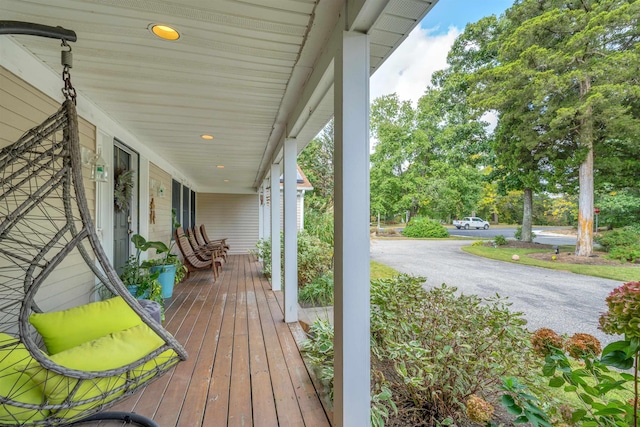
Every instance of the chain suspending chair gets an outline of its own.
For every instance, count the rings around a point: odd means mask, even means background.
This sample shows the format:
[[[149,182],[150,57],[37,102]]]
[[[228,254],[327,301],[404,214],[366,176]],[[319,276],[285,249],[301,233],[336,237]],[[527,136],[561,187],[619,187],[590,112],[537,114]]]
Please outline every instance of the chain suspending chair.
[[[74,90],[69,77],[70,64],[64,64],[70,53],[66,40],[75,41],[75,33],[65,29],[5,21],[0,23],[0,34],[28,34],[62,39],[67,51],[63,51],[63,73],[65,101],[59,110],[40,125],[28,131],[16,142],[0,150],[0,180],[2,187],[0,198],[0,425],[41,426],[67,425],[90,416],[95,421],[104,418],[135,419],[142,425],[156,425],[151,421],[145,424],[136,413],[132,418],[118,413],[100,413],[102,409],[128,396],[187,357],[185,350],[127,291],[102,249],[88,207],[82,176],[82,166]],[[82,267],[86,270],[82,282],[103,287],[117,297],[60,311],[46,312],[50,299],[67,288],[51,289],[53,283],[64,283],[64,275],[71,271],[76,276]]]

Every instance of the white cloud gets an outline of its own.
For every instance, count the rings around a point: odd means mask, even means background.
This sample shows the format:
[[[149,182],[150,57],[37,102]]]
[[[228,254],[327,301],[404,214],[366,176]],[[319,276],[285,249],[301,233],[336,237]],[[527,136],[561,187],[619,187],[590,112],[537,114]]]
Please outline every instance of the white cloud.
[[[430,30],[417,26],[404,41],[379,69],[375,72],[370,81],[370,97],[372,101],[376,98],[388,94],[397,93],[401,100],[410,100],[415,105],[430,83],[433,72],[447,67],[446,57],[454,41],[462,31],[454,27],[450,27],[447,34],[435,35],[430,35]]]

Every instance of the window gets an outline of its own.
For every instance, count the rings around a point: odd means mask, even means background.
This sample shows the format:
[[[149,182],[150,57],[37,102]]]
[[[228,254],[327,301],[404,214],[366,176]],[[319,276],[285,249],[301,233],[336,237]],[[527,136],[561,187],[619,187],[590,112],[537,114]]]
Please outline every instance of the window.
[[[196,193],[186,186],[175,180],[172,180],[172,207],[176,212],[176,220],[180,223],[184,230],[195,225],[196,209]]]
[[[182,209],[183,227],[186,231],[186,229],[192,227],[190,211],[189,207],[190,201],[190,189],[184,185],[182,188]]]
[[[195,191],[191,191],[191,199],[190,208],[191,222],[192,226],[196,227],[196,195]]]
[[[176,221],[181,224],[181,185],[177,180],[172,180],[172,208],[176,213]],[[172,237],[175,230],[176,229],[172,229]]]

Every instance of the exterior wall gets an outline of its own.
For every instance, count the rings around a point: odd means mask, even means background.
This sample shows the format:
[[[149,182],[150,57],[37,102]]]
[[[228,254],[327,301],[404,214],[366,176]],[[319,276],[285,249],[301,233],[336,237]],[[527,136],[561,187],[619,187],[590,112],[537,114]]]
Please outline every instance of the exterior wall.
[[[19,139],[27,130],[41,122],[59,109],[59,103],[5,69],[0,66],[0,148],[7,146]],[[94,296],[94,276],[78,253],[74,252],[68,256],[54,272],[49,276],[46,283],[40,290],[38,297],[38,302],[44,310],[57,309],[69,307],[89,302]],[[95,152],[96,142],[96,129],[93,125],[80,117],[79,126],[81,145]],[[95,183],[89,180],[90,170],[87,166],[83,168],[84,185],[92,218],[95,218],[96,193],[95,188]]]
[[[153,163],[149,163],[149,209],[150,213],[149,220],[149,229],[148,240],[155,241],[161,241],[169,245],[172,230],[171,225],[172,196],[171,175]],[[158,197],[158,188],[161,184],[165,188],[163,197]],[[151,200],[155,205],[154,213],[151,212]],[[152,221],[152,215],[155,215],[155,221]],[[148,256],[153,257],[153,252]],[[154,252],[154,250],[149,251]]]
[[[254,249],[259,237],[259,228],[258,211],[259,205],[256,195],[236,194],[197,193],[196,210],[196,225],[205,224],[208,236],[213,239],[226,237],[232,254],[246,253],[250,250]]]

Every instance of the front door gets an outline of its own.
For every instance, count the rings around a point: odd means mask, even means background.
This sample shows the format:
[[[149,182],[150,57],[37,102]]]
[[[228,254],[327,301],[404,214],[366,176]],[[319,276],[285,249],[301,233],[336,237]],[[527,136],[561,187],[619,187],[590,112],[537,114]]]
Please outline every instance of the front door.
[[[132,232],[132,222],[131,213],[132,193],[124,188],[126,186],[127,172],[131,170],[131,155],[121,148],[116,145],[114,148],[114,197],[114,266],[119,275],[122,273],[122,269],[130,255],[130,239]]]

